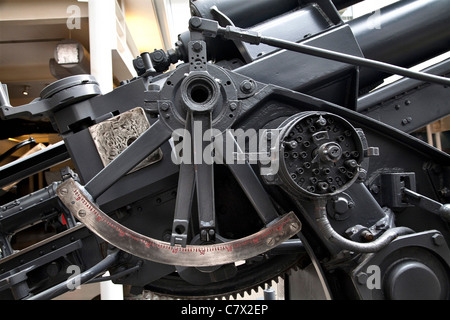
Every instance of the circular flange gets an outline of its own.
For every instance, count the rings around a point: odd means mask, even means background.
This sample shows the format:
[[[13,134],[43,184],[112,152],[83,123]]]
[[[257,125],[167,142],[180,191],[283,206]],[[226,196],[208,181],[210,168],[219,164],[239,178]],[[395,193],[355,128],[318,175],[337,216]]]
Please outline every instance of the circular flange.
[[[355,182],[359,175],[359,171],[364,157],[363,145],[360,134],[349,122],[339,116],[330,113],[320,112],[303,112],[289,118],[280,125],[280,147],[279,155],[280,163],[278,175],[279,179],[288,191],[300,194],[307,197],[330,196],[342,192]]]
[[[440,298],[442,291],[440,280],[433,270],[421,262],[412,260],[406,260],[396,264],[389,272],[386,283],[386,293],[389,299],[396,300],[407,300],[416,299],[423,300],[425,299],[436,300]]]
[[[83,75],[76,75],[67,77],[56,81],[50,84],[43,89],[40,93],[40,99],[46,99],[50,98],[57,93],[75,86],[91,84],[98,86],[98,82],[96,80],[92,75],[85,74]]]
[[[173,130],[181,128],[185,128],[187,116],[189,112],[211,112],[212,116],[212,128],[220,130],[221,132],[230,127],[238,117],[240,110],[236,85],[228,73],[220,67],[209,65],[207,71],[197,72],[198,71],[190,72],[189,65],[182,65],[175,70],[166,80],[160,91],[160,99],[158,100],[159,112],[163,121]]]
[[[217,82],[208,73],[202,72],[191,72],[182,82],[180,87],[182,100],[187,110],[195,112],[207,112],[212,111],[219,101],[220,95],[220,88]]]

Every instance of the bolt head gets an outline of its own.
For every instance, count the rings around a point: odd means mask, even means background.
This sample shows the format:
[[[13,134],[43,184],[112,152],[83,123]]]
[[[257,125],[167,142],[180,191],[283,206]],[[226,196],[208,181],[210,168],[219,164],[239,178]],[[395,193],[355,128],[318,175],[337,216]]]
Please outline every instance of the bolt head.
[[[266,244],[269,246],[273,246],[275,243],[275,239],[271,237],[270,237],[266,240]]]
[[[251,93],[253,91],[254,87],[253,83],[249,80],[245,80],[241,83],[240,87],[242,92],[247,93]]]
[[[195,42],[192,47],[192,49],[196,52],[200,52],[203,48],[202,44],[199,42]]]
[[[202,24],[202,20],[198,17],[192,17],[190,20],[190,25],[194,28],[199,28]]]
[[[169,104],[165,102],[164,101],[161,105],[161,109],[164,111],[167,111],[169,108]]]
[[[290,224],[290,227],[292,231],[297,231],[299,228],[299,224],[295,222],[294,222]]]
[[[443,236],[440,234],[434,234],[432,237],[433,243],[438,246],[442,246],[441,245],[445,244],[445,240]]]
[[[363,285],[367,283],[368,277],[367,273],[361,272],[356,275],[356,280],[357,278],[358,283]]]
[[[349,208],[349,202],[346,198],[342,197],[338,197],[337,199],[333,201],[333,206],[336,213],[341,214],[346,213]]]

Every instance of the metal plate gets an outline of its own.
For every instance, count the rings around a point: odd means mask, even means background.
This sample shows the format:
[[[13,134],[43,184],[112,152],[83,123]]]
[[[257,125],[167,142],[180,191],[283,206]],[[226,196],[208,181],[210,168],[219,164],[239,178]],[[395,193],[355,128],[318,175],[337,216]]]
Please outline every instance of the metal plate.
[[[151,126],[143,109],[138,107],[111,118],[88,128],[102,162],[105,167],[113,160],[126,148]],[[159,161],[162,159],[162,151],[159,149],[151,154],[133,169],[129,173],[136,171],[144,167]]]
[[[263,253],[275,247],[296,234],[301,230],[301,223],[293,212],[285,214],[267,227],[256,233],[240,239],[218,244],[202,245],[172,246],[169,242],[165,242],[148,237],[133,231],[122,225],[103,212],[91,201],[88,193],[74,179],[69,179],[60,185],[57,190],[57,194],[66,207],[82,222],[93,232],[114,246],[133,255],[149,260],[160,263],[172,265],[197,267],[219,265],[225,264],[247,259]]]

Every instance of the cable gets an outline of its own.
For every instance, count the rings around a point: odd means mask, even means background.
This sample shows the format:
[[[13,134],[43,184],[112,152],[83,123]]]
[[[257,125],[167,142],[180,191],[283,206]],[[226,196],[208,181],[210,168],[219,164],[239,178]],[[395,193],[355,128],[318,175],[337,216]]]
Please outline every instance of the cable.
[[[118,256],[119,250],[115,250],[98,263],[89,269],[80,274],[78,280],[80,285],[85,283],[94,278],[106,270],[118,261],[119,255]],[[49,300],[62,294],[70,291],[73,286],[73,278],[71,278],[59,284],[40,293],[27,298],[24,300]]]
[[[27,145],[32,145],[33,147],[36,143],[35,139],[31,137],[29,139],[22,141],[9,149],[7,151],[0,155],[0,162],[4,160],[9,156],[15,152],[19,149]]]
[[[368,243],[362,243],[350,240],[345,238],[336,232],[331,225],[327,217],[326,199],[322,198],[314,199],[314,212],[316,221],[320,229],[320,233],[328,240],[336,244],[344,249],[360,253],[372,253],[380,250],[386,246],[397,237],[402,235],[414,233],[414,231],[406,227],[398,227],[389,229],[383,233],[380,237],[373,241]]]
[[[123,277],[136,271],[141,267],[142,263],[138,263],[137,265],[128,269],[122,271],[111,276],[103,277],[97,277],[87,281],[87,284],[100,282],[118,279]]]

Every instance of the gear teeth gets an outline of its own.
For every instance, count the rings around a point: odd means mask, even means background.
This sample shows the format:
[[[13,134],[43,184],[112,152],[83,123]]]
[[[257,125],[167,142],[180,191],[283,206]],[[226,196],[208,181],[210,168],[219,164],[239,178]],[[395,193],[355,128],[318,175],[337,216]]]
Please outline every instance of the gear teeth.
[[[252,289],[256,294],[260,289],[265,290],[267,285],[272,286],[274,281],[277,285],[279,283],[280,279],[285,280],[286,276],[290,276],[292,273],[301,269],[298,261],[297,264],[294,264],[285,270],[280,272],[280,274],[272,278],[255,285],[242,290],[237,292],[230,292],[225,294],[213,296],[205,296],[187,297],[173,296],[162,294],[157,295],[162,299],[192,299],[199,300],[203,299],[214,300],[228,300],[232,299],[236,300],[240,297],[245,299],[245,294],[252,295]]]

